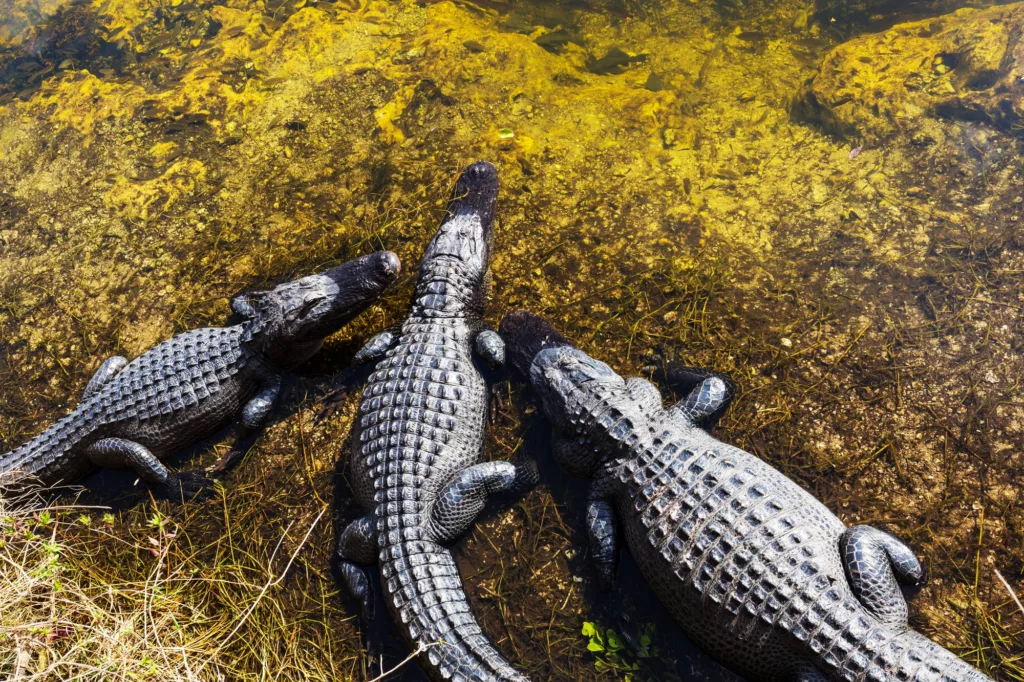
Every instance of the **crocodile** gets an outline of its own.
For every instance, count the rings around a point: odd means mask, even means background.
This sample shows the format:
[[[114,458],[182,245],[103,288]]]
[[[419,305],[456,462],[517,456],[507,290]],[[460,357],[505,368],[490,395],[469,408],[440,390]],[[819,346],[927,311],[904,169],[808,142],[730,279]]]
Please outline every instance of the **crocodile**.
[[[387,330],[370,339],[356,355],[355,363],[376,363],[363,391],[350,448],[350,482],[356,499],[367,513],[344,526],[337,538],[334,568],[341,583],[360,605],[366,622],[375,618],[374,594],[366,569],[378,564],[383,592],[398,632],[430,680],[459,682],[526,681],[488,640],[473,615],[454,560],[447,546],[470,527],[492,494],[509,490],[516,483],[517,467],[505,461],[481,462],[488,411],[489,389],[484,374],[503,365],[504,347],[499,335],[481,323],[490,258],[498,180],[495,166],[479,161],[463,171],[456,184],[442,224],[426,250],[409,315],[395,331]]]
[[[397,277],[401,265],[395,253],[379,252],[356,259],[324,272],[284,283],[271,290],[246,293],[233,298],[231,306],[242,322],[231,326],[190,330],[161,343],[131,361],[118,355],[107,359],[91,377],[76,408],[36,437],[0,457],[0,488],[49,487],[71,483],[102,467],[132,471],[159,496],[183,501],[210,493],[214,480],[201,471],[172,472],[160,461],[168,456],[216,432],[240,416],[243,432],[258,430],[271,412],[281,386],[282,375],[308,359],[320,348],[324,340],[374,301]]]
[[[701,426],[721,412],[730,397],[727,382],[715,375],[704,378],[679,402],[665,409],[658,389],[646,379],[621,377],[608,366],[576,348],[544,319],[522,310],[507,314],[499,329],[508,346],[509,364],[527,378],[553,431],[552,454],[568,474],[591,479],[586,514],[591,552],[601,586],[610,586],[622,534],[648,584],[686,634],[722,664],[750,680],[770,682],[981,682],[990,678],[908,626],[907,605],[899,586],[924,581],[923,567],[909,548],[889,533],[867,526],[848,527],[803,488],[757,457],[714,438]]]

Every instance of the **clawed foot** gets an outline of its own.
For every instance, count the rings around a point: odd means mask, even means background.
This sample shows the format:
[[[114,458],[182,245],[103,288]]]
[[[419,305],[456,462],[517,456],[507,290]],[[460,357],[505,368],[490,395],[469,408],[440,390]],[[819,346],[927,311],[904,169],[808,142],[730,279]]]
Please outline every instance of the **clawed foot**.
[[[316,421],[322,421],[332,416],[340,410],[341,410],[345,401],[349,397],[349,392],[346,387],[342,386],[327,394],[322,400],[323,406],[316,416]]]
[[[250,438],[239,442],[232,446],[227,453],[220,457],[211,465],[205,469],[204,473],[213,476],[221,476],[225,474],[234,467],[237,462],[247,454],[255,438]]]
[[[316,418],[317,421],[322,421],[340,411],[352,393],[358,389],[372,370],[372,364],[362,363],[346,369],[334,377],[330,383],[328,392],[320,400],[322,407]]]
[[[488,423],[492,425],[496,423],[498,415],[504,404],[503,402],[501,389],[504,384],[500,383],[495,383],[490,386],[490,397],[488,405]]]
[[[168,474],[167,482],[153,491],[170,500],[183,503],[187,501],[202,499],[213,494],[217,483],[215,479],[209,477],[198,471],[187,471]]]
[[[345,588],[348,593],[359,606],[361,623],[368,632],[374,620],[376,612],[374,591],[368,575],[365,570],[341,557],[340,553],[336,553],[332,560],[331,565],[335,580],[338,585]]]

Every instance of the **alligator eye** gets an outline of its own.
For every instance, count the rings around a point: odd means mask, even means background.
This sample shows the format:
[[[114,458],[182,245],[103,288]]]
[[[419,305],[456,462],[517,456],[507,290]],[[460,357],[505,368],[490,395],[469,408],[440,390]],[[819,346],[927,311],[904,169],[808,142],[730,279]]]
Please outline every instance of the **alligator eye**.
[[[317,306],[326,298],[321,295],[312,295],[305,299],[296,313],[296,318],[304,318]]]

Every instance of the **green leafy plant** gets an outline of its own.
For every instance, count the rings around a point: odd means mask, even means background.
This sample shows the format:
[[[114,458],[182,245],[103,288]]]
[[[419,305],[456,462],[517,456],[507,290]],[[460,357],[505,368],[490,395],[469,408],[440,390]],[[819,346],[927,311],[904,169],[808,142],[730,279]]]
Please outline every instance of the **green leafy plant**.
[[[653,645],[654,623],[647,623],[641,629],[636,650],[628,648],[622,636],[612,628],[605,628],[594,622],[584,621],[581,634],[588,639],[587,649],[595,655],[595,668],[600,672],[610,672],[622,677],[627,682],[634,682],[639,679],[646,680],[655,678],[645,675],[640,677],[642,659],[654,659],[658,657],[658,650]]]

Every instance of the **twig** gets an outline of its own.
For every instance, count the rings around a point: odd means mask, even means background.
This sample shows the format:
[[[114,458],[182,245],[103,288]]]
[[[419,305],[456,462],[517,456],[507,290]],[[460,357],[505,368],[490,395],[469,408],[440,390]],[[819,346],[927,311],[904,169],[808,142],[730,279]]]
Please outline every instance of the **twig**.
[[[26,678],[25,672],[31,664],[31,652],[29,648],[23,640],[19,640],[17,646],[17,652],[15,664],[15,670],[11,679],[16,681]]]
[[[431,646],[436,646],[444,643],[442,642],[434,642],[434,643],[427,645],[420,643],[416,649],[404,659],[387,671],[382,672],[379,676],[366,681],[367,682],[379,682],[385,678],[398,670],[422,653]]]
[[[998,569],[993,568],[995,575],[1003,585],[1022,613],[1024,613],[1024,606],[1009,583],[1003,576]]]

